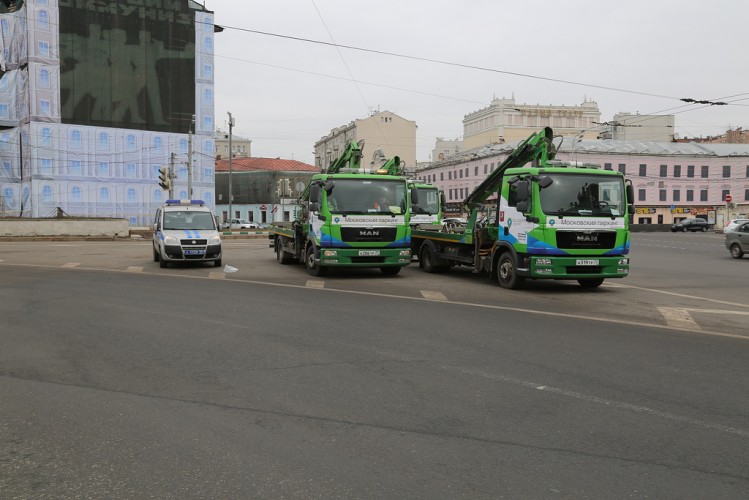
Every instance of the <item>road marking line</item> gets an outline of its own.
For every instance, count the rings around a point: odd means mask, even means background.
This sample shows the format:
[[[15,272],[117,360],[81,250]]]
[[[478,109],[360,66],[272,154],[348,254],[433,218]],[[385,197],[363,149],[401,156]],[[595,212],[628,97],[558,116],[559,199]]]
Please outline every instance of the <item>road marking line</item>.
[[[215,272],[209,272],[208,278],[211,279],[225,279],[226,276],[224,272],[217,272],[213,271]]]
[[[665,320],[667,325],[677,328],[683,328],[689,330],[701,330],[700,326],[694,321],[689,313],[686,309],[663,307],[658,307],[658,308]]]
[[[143,267],[139,266],[129,266],[127,269],[128,272],[141,272],[143,271]]]
[[[618,286],[622,288],[629,288],[639,290],[666,295],[694,299],[705,302],[710,302],[732,306],[745,307],[746,304],[713,299],[708,297],[691,295],[650,288],[643,287],[626,284],[619,284]]]
[[[445,370],[457,371],[467,375],[479,376],[491,380],[504,382],[536,390],[543,391],[613,408],[632,411],[638,413],[643,413],[677,422],[737,435],[749,439],[749,431],[732,427],[717,423],[708,422],[688,417],[665,412],[648,407],[625,402],[607,399],[592,395],[567,390],[551,386],[544,385],[500,374],[495,374],[454,366],[440,366]]]
[[[312,288],[316,288],[321,289],[325,287],[325,281],[317,280],[307,280],[306,283],[306,287]]]
[[[64,264],[60,267],[68,268],[72,268],[76,267],[80,265],[80,263],[68,263]]]
[[[447,301],[447,297],[443,294],[441,292],[422,290],[420,290],[421,295],[425,298],[431,300]]]

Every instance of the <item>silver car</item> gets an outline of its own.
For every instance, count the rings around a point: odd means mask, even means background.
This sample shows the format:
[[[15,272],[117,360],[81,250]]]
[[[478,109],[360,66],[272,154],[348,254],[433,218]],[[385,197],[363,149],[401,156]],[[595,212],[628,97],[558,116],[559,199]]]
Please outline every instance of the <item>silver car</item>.
[[[743,223],[725,231],[725,243],[726,247],[730,252],[732,257],[739,259],[746,253],[749,252],[749,220]]]

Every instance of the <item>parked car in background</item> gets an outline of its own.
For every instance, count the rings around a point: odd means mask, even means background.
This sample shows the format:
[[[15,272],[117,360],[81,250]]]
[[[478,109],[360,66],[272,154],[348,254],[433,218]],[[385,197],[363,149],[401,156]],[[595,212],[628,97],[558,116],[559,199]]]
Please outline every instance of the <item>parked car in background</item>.
[[[708,230],[710,226],[706,219],[698,218],[687,218],[673,224],[671,227],[671,231],[674,232],[680,231],[685,232],[690,231],[694,232],[696,231],[700,231],[704,232]]]
[[[229,221],[225,221],[222,226],[223,229],[255,229],[259,227],[257,223],[249,221],[245,219],[239,219],[233,218],[235,219],[231,219],[231,224]]]
[[[749,222],[749,219],[733,219],[728,221],[728,222],[723,229],[724,233],[735,228],[744,223]]]
[[[749,220],[746,221],[729,229],[724,231],[725,235],[725,243],[726,247],[730,252],[731,256],[737,259],[742,258],[745,253],[749,252]]]

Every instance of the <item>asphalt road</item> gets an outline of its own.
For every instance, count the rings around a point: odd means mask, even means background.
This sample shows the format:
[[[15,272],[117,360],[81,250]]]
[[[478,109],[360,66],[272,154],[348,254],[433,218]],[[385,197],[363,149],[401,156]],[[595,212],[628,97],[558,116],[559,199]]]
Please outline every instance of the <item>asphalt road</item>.
[[[157,268],[147,242],[37,242],[0,243],[0,497],[5,498],[653,498],[745,498],[749,487],[749,318],[746,314],[749,259],[731,259],[718,234],[635,234],[631,277],[587,291],[573,284],[537,282],[518,292],[502,290],[485,277],[462,272],[431,276],[414,266],[391,278],[369,270],[312,279],[300,266],[280,266],[264,240],[228,240],[224,262],[238,270],[232,274],[210,267]]]

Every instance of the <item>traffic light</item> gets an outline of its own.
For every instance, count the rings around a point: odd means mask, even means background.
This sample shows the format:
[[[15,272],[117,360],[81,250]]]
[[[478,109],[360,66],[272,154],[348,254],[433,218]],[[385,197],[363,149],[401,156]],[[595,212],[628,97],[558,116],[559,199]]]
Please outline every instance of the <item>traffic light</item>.
[[[159,168],[159,184],[162,189],[167,190],[171,190],[171,180],[169,175],[168,168],[164,166]]]

